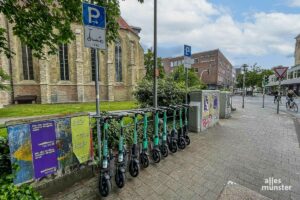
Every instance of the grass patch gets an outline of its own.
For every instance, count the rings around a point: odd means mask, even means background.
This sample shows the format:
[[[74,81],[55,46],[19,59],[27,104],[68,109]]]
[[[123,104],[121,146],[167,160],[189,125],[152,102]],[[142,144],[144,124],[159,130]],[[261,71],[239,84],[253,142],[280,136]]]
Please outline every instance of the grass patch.
[[[69,114],[81,112],[95,112],[96,107],[94,103],[74,103],[72,104],[32,104],[14,105],[10,105],[4,108],[0,109],[0,118],[15,117],[19,117],[36,116],[42,115],[65,114]],[[137,108],[138,106],[137,102],[133,101],[125,101],[121,102],[101,102],[100,107],[101,111],[105,111],[124,110]]]
[[[7,137],[7,130],[5,126],[4,125],[0,125],[0,137],[8,138]]]

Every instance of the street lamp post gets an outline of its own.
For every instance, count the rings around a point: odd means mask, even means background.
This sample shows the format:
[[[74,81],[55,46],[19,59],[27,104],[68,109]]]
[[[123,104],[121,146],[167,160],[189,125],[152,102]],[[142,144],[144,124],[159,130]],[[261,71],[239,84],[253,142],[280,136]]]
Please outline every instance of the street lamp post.
[[[157,0],[154,0],[154,58],[153,81],[154,79],[153,84],[153,105],[156,109],[157,107]]]
[[[245,64],[243,66],[243,94],[242,98],[243,96],[242,103],[242,108],[244,108],[244,102],[246,90],[245,86],[246,70],[248,66]]]

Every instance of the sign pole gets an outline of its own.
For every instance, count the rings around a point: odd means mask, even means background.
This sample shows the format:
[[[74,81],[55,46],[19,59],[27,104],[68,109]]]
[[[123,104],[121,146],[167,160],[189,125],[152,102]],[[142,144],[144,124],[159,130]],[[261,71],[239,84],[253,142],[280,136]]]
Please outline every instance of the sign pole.
[[[82,2],[83,11],[82,13],[84,28],[84,40],[85,46],[94,50],[95,54],[95,84],[96,106],[96,122],[97,136],[98,144],[99,162],[101,159],[101,142],[100,109],[99,74],[99,64],[98,49],[106,49],[106,41],[105,37],[106,29],[106,19],[105,8],[94,4],[94,0],[90,0],[91,4],[86,2]]]
[[[262,108],[264,108],[265,96],[265,84],[264,83],[265,77],[264,75],[262,83],[263,91],[263,99]]]
[[[154,78],[153,85],[153,93],[154,97],[153,100],[153,104],[154,108],[157,108],[157,72],[156,74],[157,66],[157,0],[154,0],[154,59],[153,76],[153,80]]]
[[[278,91],[277,106],[277,114],[279,114],[279,102],[281,99],[281,81],[286,75],[288,68],[289,67],[277,66],[279,67],[274,67],[273,69],[277,78],[279,79]]]
[[[244,102],[246,90],[245,86],[245,82],[246,70],[246,65],[243,66],[244,70],[242,71],[244,71],[243,78],[243,89],[242,104],[242,108],[244,108]]]
[[[185,99],[185,104],[188,104],[188,68],[186,68],[185,71],[186,72],[185,77],[186,92]]]
[[[278,92],[277,105],[277,114],[279,114],[279,102],[281,98],[281,78],[279,78]]]
[[[100,161],[101,159],[101,135],[100,118],[100,99],[99,92],[100,94],[99,81],[99,67],[98,54],[98,50],[94,48],[96,56],[95,57],[95,72],[95,77],[96,99],[96,111],[97,119],[96,117],[97,129],[98,145],[99,159]]]

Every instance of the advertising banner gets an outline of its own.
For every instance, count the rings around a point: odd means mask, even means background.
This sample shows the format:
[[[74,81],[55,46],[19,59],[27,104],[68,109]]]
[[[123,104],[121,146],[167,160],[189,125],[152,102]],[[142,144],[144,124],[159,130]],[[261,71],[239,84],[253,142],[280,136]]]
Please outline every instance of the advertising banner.
[[[90,159],[90,154],[91,150],[90,145],[90,138],[89,117],[87,116],[78,116],[80,117],[75,117],[71,118],[72,141],[73,151],[77,158],[80,163],[84,163]]]
[[[71,170],[70,167],[73,166],[78,163],[77,159],[74,154],[72,148],[72,143],[71,122],[71,118],[61,118],[55,120],[56,130],[56,143],[58,155],[58,173],[61,174],[66,173]]]
[[[48,175],[56,172],[58,167],[57,154],[56,143],[56,139],[55,126],[54,121],[42,121],[40,122],[35,122],[30,124],[32,151],[34,174],[36,179],[41,178]]]
[[[7,128],[8,132],[9,148],[10,148],[11,162],[12,164],[16,164],[19,166],[19,170],[17,171],[16,176],[14,180],[14,184],[18,184],[23,183],[32,179],[33,177],[32,155],[31,143],[30,136],[30,129],[28,124],[23,124],[19,125],[9,126]]]

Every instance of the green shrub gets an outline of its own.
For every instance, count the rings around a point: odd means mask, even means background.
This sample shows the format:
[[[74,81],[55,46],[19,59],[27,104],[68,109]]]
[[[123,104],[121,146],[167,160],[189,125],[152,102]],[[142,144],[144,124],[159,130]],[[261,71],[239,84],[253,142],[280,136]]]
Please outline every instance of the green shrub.
[[[30,186],[28,184],[24,184],[20,186],[16,186],[13,182],[14,176],[15,178],[15,173],[18,169],[17,165],[12,166],[10,161],[9,148],[7,139],[0,137],[0,200],[11,200],[15,199],[22,200],[39,200],[43,198]]]

